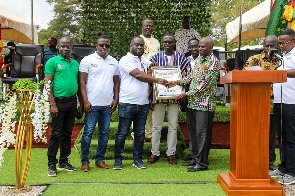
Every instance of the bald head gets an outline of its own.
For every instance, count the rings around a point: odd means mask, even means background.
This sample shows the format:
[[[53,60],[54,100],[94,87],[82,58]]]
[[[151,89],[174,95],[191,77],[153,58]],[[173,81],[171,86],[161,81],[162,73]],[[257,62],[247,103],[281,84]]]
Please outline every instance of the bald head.
[[[59,50],[59,54],[65,58],[68,59],[70,59],[70,55],[72,51],[73,45],[71,38],[67,37],[63,37],[61,38],[60,38],[58,46]]]
[[[213,47],[214,42],[212,38],[208,36],[206,37],[204,37],[200,40],[202,40]]]
[[[277,48],[277,44],[278,40],[276,36],[274,35],[269,35],[265,37],[264,43],[263,45],[265,49],[268,48]]]
[[[208,56],[212,53],[213,49],[213,46],[214,42],[212,38],[208,36],[207,37],[203,37],[199,42],[199,54],[204,57]]]

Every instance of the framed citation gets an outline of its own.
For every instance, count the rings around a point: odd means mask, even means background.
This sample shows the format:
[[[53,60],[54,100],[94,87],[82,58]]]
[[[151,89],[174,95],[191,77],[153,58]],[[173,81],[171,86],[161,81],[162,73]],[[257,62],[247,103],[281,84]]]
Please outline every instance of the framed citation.
[[[163,67],[159,66],[157,67],[152,67],[152,76],[156,78],[160,78],[165,79],[168,81],[176,81],[182,78],[180,68],[177,66],[169,66]],[[163,85],[154,83],[153,90],[155,91],[153,92],[156,99],[156,100],[165,99],[176,99],[183,91],[183,87],[177,85],[174,87],[168,89]]]

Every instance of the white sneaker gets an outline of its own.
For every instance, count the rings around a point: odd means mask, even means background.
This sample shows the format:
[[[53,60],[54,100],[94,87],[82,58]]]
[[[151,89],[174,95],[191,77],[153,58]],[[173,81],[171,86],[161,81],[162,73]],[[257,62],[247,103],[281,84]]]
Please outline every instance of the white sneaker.
[[[278,181],[280,184],[285,185],[289,185],[295,183],[295,177],[288,174],[285,174],[285,175],[281,177]]]
[[[285,174],[278,169],[275,170],[270,172],[269,171],[269,175],[274,178],[275,177],[281,177],[285,175]]]

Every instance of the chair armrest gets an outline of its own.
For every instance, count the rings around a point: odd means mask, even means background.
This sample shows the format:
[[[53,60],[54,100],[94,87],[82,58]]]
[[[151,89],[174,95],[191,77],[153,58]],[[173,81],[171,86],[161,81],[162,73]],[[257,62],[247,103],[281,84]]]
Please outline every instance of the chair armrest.
[[[2,70],[3,74],[7,74],[7,69],[12,66],[12,63],[8,63],[10,64],[4,64],[2,68]]]
[[[39,75],[39,71],[42,66],[43,68],[43,64],[40,64],[36,65],[35,71],[37,75],[38,73]]]

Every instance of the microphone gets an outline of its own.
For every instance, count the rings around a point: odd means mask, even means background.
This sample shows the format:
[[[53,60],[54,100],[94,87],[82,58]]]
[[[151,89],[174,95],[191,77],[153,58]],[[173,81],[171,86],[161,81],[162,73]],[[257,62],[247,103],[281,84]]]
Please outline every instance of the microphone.
[[[281,66],[283,62],[281,61],[283,61],[282,57],[278,54],[278,49],[274,48],[266,48],[265,50],[264,48],[265,57],[264,55],[263,60],[275,62],[279,62],[278,66],[274,69],[276,70]]]
[[[263,60],[267,60],[278,61],[282,58],[278,55],[278,50],[274,48],[266,48],[268,49],[264,49],[265,57],[264,55]]]

